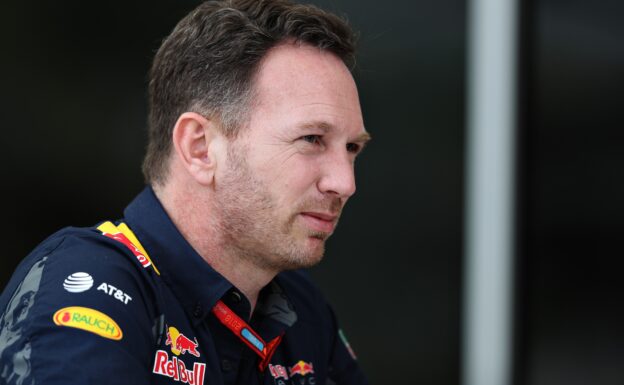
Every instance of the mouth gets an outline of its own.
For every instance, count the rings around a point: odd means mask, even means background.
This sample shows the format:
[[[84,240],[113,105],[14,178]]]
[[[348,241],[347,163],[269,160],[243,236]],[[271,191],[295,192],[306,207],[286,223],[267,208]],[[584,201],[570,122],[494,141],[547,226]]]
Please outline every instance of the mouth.
[[[328,234],[332,233],[336,225],[338,215],[329,213],[313,212],[302,212],[300,214],[303,219],[308,227],[317,232],[328,233]]]

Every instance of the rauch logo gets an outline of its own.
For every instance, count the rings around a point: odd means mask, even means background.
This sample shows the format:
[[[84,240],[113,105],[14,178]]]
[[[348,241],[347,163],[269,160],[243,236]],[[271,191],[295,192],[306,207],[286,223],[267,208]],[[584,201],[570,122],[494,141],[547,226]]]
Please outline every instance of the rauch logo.
[[[53,316],[53,320],[56,325],[77,328],[93,333],[112,340],[121,340],[123,336],[122,330],[115,321],[105,314],[93,309],[76,306],[59,309]]]

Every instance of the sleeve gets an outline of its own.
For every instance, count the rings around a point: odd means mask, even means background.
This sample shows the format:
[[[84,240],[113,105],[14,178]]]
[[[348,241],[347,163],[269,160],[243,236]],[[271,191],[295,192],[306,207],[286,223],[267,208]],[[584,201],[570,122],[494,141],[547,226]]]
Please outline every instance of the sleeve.
[[[0,382],[8,384],[148,384],[151,358],[154,342],[151,329],[155,315],[151,308],[153,294],[140,267],[108,242],[92,236],[66,236],[52,249],[33,253],[21,269],[21,276],[14,278],[4,294],[1,303],[6,305],[0,318]]]
[[[332,334],[332,351],[330,357],[330,361],[328,373],[329,380],[327,384],[346,385],[368,385],[368,381],[365,376],[358,363],[354,352],[346,338],[344,333],[339,326],[334,312],[328,304],[333,323]]]

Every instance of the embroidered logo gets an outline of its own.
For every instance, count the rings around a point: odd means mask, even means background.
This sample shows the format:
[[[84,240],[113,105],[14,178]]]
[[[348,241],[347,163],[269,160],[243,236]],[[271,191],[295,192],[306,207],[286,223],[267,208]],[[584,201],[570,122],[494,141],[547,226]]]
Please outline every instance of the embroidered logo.
[[[144,255],[125,235],[121,233],[113,234],[107,233],[103,233],[103,235],[118,241],[126,246],[135,256],[141,265],[145,268],[149,267],[151,264],[151,260]]]
[[[75,306],[62,308],[53,315],[53,320],[56,325],[61,326],[71,327],[84,330],[112,340],[121,340],[123,336],[122,330],[115,321],[105,314],[90,308]]]
[[[185,362],[175,356],[170,360],[167,352],[162,350],[157,350],[154,362],[153,373],[171,378],[175,381],[196,385],[203,385],[204,381],[206,363],[194,362],[192,370],[186,368]]]
[[[92,277],[88,273],[82,272],[77,272],[70,275],[64,280],[63,285],[64,289],[69,292],[74,293],[78,293],[86,291],[90,289],[93,285],[94,281]]]
[[[160,275],[160,273],[156,267],[139,241],[131,230],[124,222],[116,226],[112,222],[108,221],[99,225],[97,229],[105,236],[115,240],[119,242],[132,252],[142,266],[146,268],[151,266],[158,275]]]
[[[352,358],[355,360],[357,359],[356,355],[350,344],[346,338],[342,329],[339,329],[338,333],[339,335],[341,340]]]
[[[173,327],[169,327],[167,330],[167,336],[166,345],[171,345],[171,352],[177,356],[183,354],[188,353],[197,357],[200,357],[200,354],[197,349],[198,347],[198,343],[196,338],[194,338],[194,341],[191,340],[183,334],[179,332],[177,328]]]
[[[274,379],[277,379],[282,378],[286,380],[290,379],[289,378],[287,368],[281,365],[275,365],[269,364],[268,366],[270,374],[272,375]]]
[[[65,290],[72,293],[81,293],[90,289],[94,283],[93,277],[87,273],[83,272],[76,272],[67,277],[63,283]],[[127,305],[132,299],[130,296],[111,284],[104,282],[97,287],[97,291],[101,291]]]
[[[301,360],[296,363],[296,364],[291,367],[290,366],[289,373],[290,377],[291,377],[296,374],[303,376],[314,373],[313,367],[312,363],[303,362],[305,361]]]
[[[103,283],[98,286],[97,290],[102,291],[110,296],[111,296],[125,304],[132,300],[132,298],[121,290],[110,284]]]

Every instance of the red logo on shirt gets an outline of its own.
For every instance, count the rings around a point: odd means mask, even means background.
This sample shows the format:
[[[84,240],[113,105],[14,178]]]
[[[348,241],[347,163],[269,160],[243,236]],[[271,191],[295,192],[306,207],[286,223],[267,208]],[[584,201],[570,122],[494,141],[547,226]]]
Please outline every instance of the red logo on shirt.
[[[269,364],[268,367],[271,374],[275,379],[284,378],[282,379],[288,380],[289,378],[287,368],[281,365],[275,365]]]
[[[312,363],[303,362],[305,361],[301,360],[298,362],[289,369],[289,373],[291,377],[295,374],[299,375],[304,376],[308,374],[314,374],[313,365]]]
[[[135,256],[141,265],[145,268],[150,267],[151,263],[150,259],[145,256],[125,235],[121,233],[113,234],[107,233],[103,233],[103,235],[118,241],[125,245]]]
[[[206,364],[204,363],[194,362],[192,370],[187,369],[185,363],[180,359],[174,356],[170,361],[167,351],[159,350],[156,353],[154,365],[153,369],[153,373],[165,376],[171,378],[175,381],[192,385],[203,385],[204,381]]]
[[[171,352],[177,355],[188,353],[199,358],[200,354],[197,349],[198,345],[197,339],[191,340],[183,334],[179,332],[177,328],[173,327],[169,327],[167,331],[167,336],[166,345],[171,345]]]

